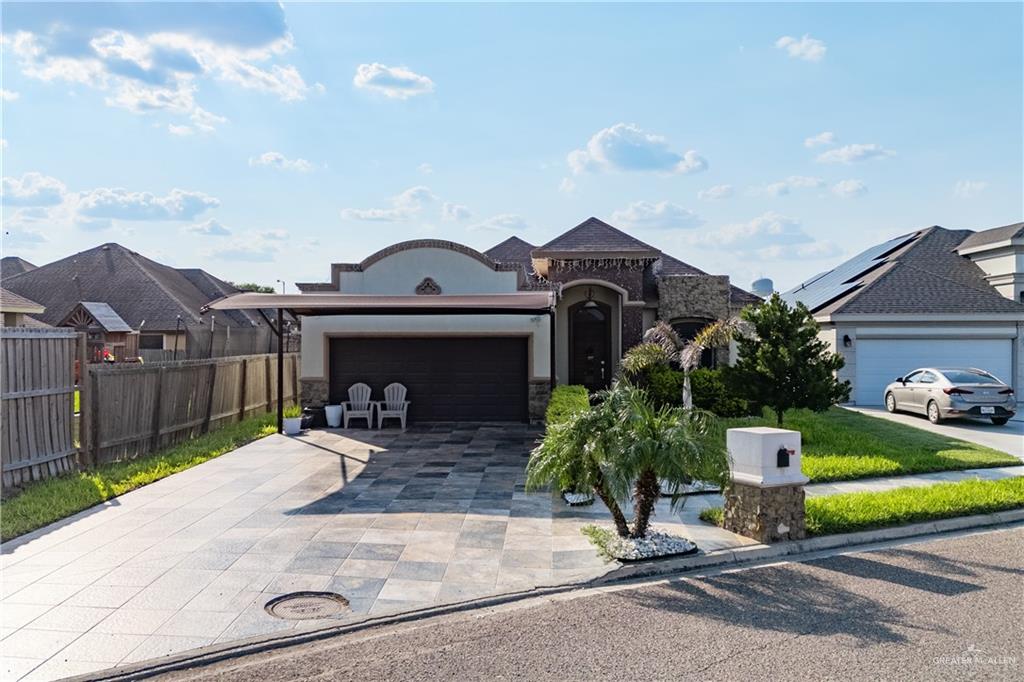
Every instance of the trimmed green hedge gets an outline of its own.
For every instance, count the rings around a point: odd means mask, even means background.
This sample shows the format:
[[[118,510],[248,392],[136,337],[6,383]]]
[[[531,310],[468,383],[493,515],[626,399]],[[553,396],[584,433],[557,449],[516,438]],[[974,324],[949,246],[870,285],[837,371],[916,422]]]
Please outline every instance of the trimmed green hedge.
[[[545,418],[548,425],[564,422],[572,414],[578,411],[589,409],[589,394],[585,386],[571,385],[562,385],[556,387],[552,392],[546,411]]]

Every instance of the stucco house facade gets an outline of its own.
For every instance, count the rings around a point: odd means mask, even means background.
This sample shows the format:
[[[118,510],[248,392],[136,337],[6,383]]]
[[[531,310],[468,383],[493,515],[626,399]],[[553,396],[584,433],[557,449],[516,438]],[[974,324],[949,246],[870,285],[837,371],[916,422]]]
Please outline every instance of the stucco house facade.
[[[672,323],[683,336],[690,336],[710,321],[724,318],[761,299],[730,284],[728,276],[707,274],[593,217],[538,247],[514,236],[484,252],[445,240],[415,240],[392,245],[357,263],[333,263],[329,281],[297,284],[303,296],[328,295],[347,306],[344,313],[302,317],[302,403],[312,406],[341,402],[349,385],[360,381],[370,384],[378,398],[386,384],[396,380],[409,387],[410,417],[424,421],[541,420],[553,385],[582,384],[595,391],[609,385],[624,351],[641,341],[644,331],[661,318]],[[726,359],[727,348],[708,357],[709,364]],[[373,305],[357,305],[364,299]]]

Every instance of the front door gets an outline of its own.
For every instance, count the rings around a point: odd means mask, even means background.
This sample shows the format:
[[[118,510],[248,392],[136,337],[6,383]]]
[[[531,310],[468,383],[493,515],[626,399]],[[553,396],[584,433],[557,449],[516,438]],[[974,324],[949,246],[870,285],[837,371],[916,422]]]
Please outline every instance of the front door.
[[[570,383],[584,386],[591,391],[603,390],[610,385],[611,375],[611,311],[609,306],[595,301],[586,301],[570,307],[569,346]]]

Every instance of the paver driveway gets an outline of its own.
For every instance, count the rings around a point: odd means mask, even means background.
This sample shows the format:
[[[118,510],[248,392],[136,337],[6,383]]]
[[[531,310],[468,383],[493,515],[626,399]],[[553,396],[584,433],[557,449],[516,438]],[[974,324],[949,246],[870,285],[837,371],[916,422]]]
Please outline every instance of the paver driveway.
[[[551,495],[523,493],[524,467],[538,432],[525,426],[468,424],[393,431],[314,431],[297,438],[272,436],[8,543],[3,546],[3,676],[51,679],[248,636],[293,628],[295,623],[271,618],[262,608],[275,595],[298,590],[329,589],[350,598],[354,616],[395,610],[568,580],[608,570],[577,529],[598,510],[553,509]]]

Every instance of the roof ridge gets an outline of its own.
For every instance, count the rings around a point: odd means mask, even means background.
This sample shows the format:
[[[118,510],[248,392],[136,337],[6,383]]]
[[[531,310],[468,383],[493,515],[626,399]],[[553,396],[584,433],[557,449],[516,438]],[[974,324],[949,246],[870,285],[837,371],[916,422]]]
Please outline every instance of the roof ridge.
[[[544,244],[535,248],[542,252],[547,249],[553,244],[568,237],[590,225],[595,223],[644,247],[656,252],[661,253],[660,249],[639,239],[628,233],[594,216],[590,216],[579,224],[560,234],[550,240]]]
[[[119,244],[115,243],[101,245],[95,248],[101,248],[112,245],[117,247],[122,250],[136,267],[183,310],[189,312],[188,306],[176,295],[167,287],[145,267],[138,262],[137,258],[145,259],[151,263],[157,263],[135,252],[134,252]],[[185,277],[175,269],[168,266],[163,266],[183,277]],[[193,314],[193,319],[200,323],[198,311]]]

